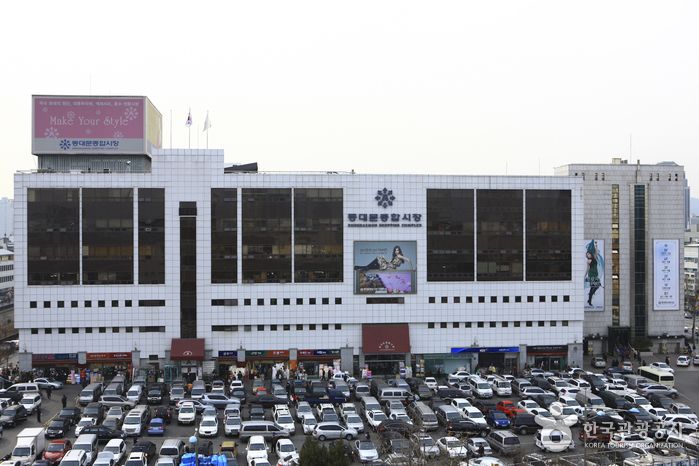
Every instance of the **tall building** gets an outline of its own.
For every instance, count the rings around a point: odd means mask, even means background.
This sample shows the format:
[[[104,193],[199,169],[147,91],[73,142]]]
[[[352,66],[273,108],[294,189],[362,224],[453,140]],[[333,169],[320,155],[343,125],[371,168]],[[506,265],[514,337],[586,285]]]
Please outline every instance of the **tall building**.
[[[5,339],[17,333],[14,327],[14,255],[11,251],[0,248],[0,339]]]
[[[447,372],[456,368],[489,365],[521,369],[526,363],[558,368],[582,362],[583,296],[580,281],[585,264],[571,259],[571,252],[583,249],[583,180],[573,177],[524,177],[380,175],[329,172],[307,173],[263,173],[225,166],[222,150],[161,150],[154,146],[137,153],[122,154],[89,139],[103,157],[88,149],[81,134],[57,140],[33,144],[41,170],[15,174],[16,303],[22,366],[103,367],[113,365],[166,368],[166,374],[226,371],[231,366],[262,369],[278,363],[316,373],[321,364],[392,374],[406,367],[416,373]],[[111,98],[85,98],[108,108]],[[50,133],[43,126],[35,128],[35,139]],[[89,112],[90,106],[82,104],[73,111]],[[62,97],[35,97],[52,103]],[[114,149],[114,138],[103,138]]]
[[[592,272],[580,275],[579,284],[585,287],[585,313],[584,334],[588,350],[597,353],[630,344],[642,347],[651,347],[656,351],[673,351],[682,344],[684,322],[683,315],[684,300],[682,263],[685,223],[685,176],[683,167],[669,161],[653,165],[629,164],[624,160],[614,158],[611,164],[574,164],[556,168],[556,175],[566,175],[583,181],[585,248],[573,256],[585,262]]]
[[[13,234],[13,200],[4,197],[0,199],[0,238],[7,237],[11,237]]]

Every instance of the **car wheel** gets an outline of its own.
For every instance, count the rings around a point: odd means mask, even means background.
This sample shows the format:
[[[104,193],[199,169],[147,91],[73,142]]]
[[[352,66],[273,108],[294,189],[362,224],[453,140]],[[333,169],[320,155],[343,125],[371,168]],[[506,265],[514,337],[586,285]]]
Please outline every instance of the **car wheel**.
[[[320,435],[319,437],[318,435],[318,440],[321,441],[325,441],[326,437],[324,435]]]
[[[521,435],[525,435],[527,433],[527,429],[524,427],[522,427],[519,431]]]
[[[347,434],[345,437],[346,440],[349,441],[353,440],[353,438],[354,438],[352,434]]]

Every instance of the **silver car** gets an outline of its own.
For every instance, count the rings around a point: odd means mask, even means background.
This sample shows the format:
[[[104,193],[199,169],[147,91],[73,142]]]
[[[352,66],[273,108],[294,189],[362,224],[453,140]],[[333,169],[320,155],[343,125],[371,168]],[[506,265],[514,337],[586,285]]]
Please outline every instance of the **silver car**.
[[[356,429],[350,428],[336,422],[322,422],[317,424],[313,432],[314,437],[321,441],[328,439],[345,439],[349,441],[357,437],[358,433]]]

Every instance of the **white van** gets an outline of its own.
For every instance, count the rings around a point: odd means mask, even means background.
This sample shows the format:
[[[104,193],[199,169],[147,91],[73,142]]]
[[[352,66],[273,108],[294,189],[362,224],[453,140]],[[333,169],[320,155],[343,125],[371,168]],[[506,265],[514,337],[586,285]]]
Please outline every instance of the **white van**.
[[[148,407],[137,406],[128,413],[123,422],[122,429],[126,435],[139,437],[147,421]]]
[[[500,376],[495,376],[490,383],[492,391],[498,396],[512,396],[512,390],[511,385],[509,381]]]
[[[143,386],[136,384],[135,384],[130,387],[128,391],[127,390],[126,398],[137,403],[141,400],[143,393]]]
[[[67,452],[59,464],[59,466],[86,466],[88,465],[86,453],[82,450],[78,449],[73,449]]]
[[[23,394],[28,392],[32,392],[41,393],[38,384],[34,383],[18,383],[12,385],[6,389],[0,390],[0,394],[5,392],[12,393],[14,392]]]
[[[478,398],[493,398],[493,391],[487,381],[477,377],[471,377],[468,381],[472,391],[474,395]]]
[[[96,434],[83,434],[78,437],[73,445],[73,450],[81,450],[85,452],[87,464],[91,464],[97,455],[98,439]]]

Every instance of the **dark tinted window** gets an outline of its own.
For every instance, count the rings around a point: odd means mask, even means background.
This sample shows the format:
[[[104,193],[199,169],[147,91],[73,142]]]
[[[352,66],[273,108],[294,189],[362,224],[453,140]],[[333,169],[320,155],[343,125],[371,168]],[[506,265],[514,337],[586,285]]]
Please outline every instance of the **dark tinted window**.
[[[477,190],[477,281],[523,281],[523,196],[521,190]]]
[[[526,280],[531,281],[556,280],[571,280],[571,190],[526,190]]]
[[[243,189],[242,197],[243,235],[243,282],[250,283],[291,282],[291,189]]]
[[[83,284],[133,284],[133,189],[99,188],[83,188],[82,193],[82,227],[83,231],[82,246],[83,270]]]
[[[27,189],[27,272],[29,285],[78,285],[79,263],[79,189]]]
[[[343,225],[342,221],[343,201],[343,189],[327,189],[294,189],[294,255],[295,281],[300,283],[307,282],[341,282],[343,278]]]
[[[427,190],[427,281],[474,281],[474,259],[473,190],[448,190]]]
[[[211,235],[211,263],[212,283],[236,283],[237,277],[237,189],[217,189],[211,189],[211,220],[212,224]]]
[[[161,188],[138,188],[138,225],[139,231],[138,235],[139,247],[139,284],[165,284],[165,203],[165,191]]]

